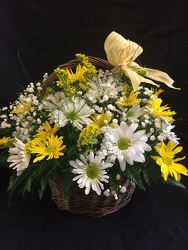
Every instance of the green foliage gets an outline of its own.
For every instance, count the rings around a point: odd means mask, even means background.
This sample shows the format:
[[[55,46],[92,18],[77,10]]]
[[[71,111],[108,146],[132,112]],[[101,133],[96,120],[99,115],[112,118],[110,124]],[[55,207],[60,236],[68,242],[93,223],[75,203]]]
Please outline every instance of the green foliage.
[[[9,184],[8,187],[8,191],[10,192],[10,196],[11,198],[13,191],[18,190],[24,196],[27,192],[31,192],[35,189],[37,189],[39,193],[39,198],[42,199],[43,195],[49,180],[51,179],[55,179],[59,171],[62,171],[62,167],[56,159],[52,159],[50,163],[50,165],[47,161],[42,164],[41,163],[37,165],[37,163],[33,164],[32,164],[26,169],[18,176],[14,173],[10,178]]]
[[[167,182],[168,184],[177,186],[182,188],[186,188],[185,187],[181,182],[177,182],[176,180],[171,177],[168,177]]]
[[[143,166],[142,171],[143,176],[145,181],[148,185],[151,185],[151,182],[153,182],[157,184],[160,180],[160,182],[164,182],[164,181],[161,175],[160,170],[160,168],[154,161],[151,163]]]
[[[18,59],[20,63],[21,67],[26,78],[27,82],[30,82],[30,79],[28,73],[24,64],[22,61],[19,51],[18,54]]]
[[[134,164],[134,167],[129,165],[126,166],[126,168],[125,172],[127,177],[131,182],[133,185],[137,186],[142,189],[145,189],[144,186],[141,176],[140,168],[139,164]]]
[[[78,188],[77,184],[75,183],[77,182],[72,181],[72,180],[74,176],[74,175],[71,171],[67,171],[65,175],[64,174],[63,183],[63,202],[66,202],[67,198],[72,194],[73,194],[77,187]]]
[[[7,150],[4,150],[0,149],[0,166],[5,167],[6,167],[10,164],[7,162],[7,160],[9,153],[8,154]]]

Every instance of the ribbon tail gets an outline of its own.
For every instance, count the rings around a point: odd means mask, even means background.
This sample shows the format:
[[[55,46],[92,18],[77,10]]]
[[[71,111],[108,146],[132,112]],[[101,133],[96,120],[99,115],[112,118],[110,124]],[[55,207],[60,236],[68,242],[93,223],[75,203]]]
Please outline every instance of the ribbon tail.
[[[146,77],[147,77],[156,81],[165,83],[168,87],[180,90],[180,88],[177,88],[173,86],[174,80],[166,73],[162,71],[149,68],[144,68],[142,69],[146,70]]]
[[[115,67],[110,71],[114,74],[116,74],[121,76],[123,74],[122,67],[121,66],[117,66]]]
[[[129,77],[132,84],[133,90],[136,91],[137,91],[138,87],[142,81],[144,83],[148,83],[154,85],[158,86],[157,85],[157,84],[151,80],[143,77],[138,74],[130,68],[126,67],[122,67],[122,69],[125,75]]]

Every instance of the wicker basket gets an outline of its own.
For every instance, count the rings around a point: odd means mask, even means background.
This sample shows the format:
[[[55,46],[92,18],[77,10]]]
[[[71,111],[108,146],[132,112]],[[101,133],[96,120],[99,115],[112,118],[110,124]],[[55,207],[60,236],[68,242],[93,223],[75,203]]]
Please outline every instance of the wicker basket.
[[[90,216],[95,217],[101,217],[108,214],[112,213],[118,210],[127,204],[130,200],[135,188],[127,179],[123,184],[126,188],[126,192],[119,197],[118,200],[115,200],[114,195],[105,196],[104,194],[98,195],[97,196],[96,192],[91,190],[89,194],[85,195],[84,189],[79,189],[64,202],[63,201],[63,175],[59,175],[56,180],[50,180],[49,183],[51,190],[52,198],[56,203],[59,209],[66,210],[75,214]],[[111,70],[115,67],[112,64],[105,60],[97,57],[89,56],[89,60],[93,65],[98,66],[103,69]],[[53,71],[46,80],[43,84],[42,89],[40,93],[41,97],[45,93],[47,88],[53,81],[58,80],[56,75]],[[66,69],[67,68],[73,68],[77,66],[79,62],[76,58],[66,63],[58,66],[60,68]]]
[[[112,213],[118,210],[127,204],[131,199],[132,195],[134,191],[134,187],[128,180],[123,184],[126,188],[126,192],[120,196],[119,196],[118,200],[115,200],[114,196],[115,195],[111,194],[108,196],[103,195],[105,194],[97,195],[95,191],[91,190],[89,194],[85,195],[84,189],[80,189],[80,188],[64,202],[63,201],[63,175],[59,175],[56,181],[49,180],[49,184],[51,189],[52,197],[52,198],[56,203],[59,209],[66,210],[75,214],[94,217],[101,217]]]

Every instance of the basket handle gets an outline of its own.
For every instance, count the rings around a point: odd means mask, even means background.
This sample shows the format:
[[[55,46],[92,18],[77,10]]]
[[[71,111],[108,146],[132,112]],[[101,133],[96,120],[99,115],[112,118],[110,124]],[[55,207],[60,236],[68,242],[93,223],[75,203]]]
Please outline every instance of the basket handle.
[[[113,65],[109,62],[106,60],[102,59],[98,57],[88,56],[89,60],[89,62],[96,66],[97,66],[110,70],[114,68],[114,65]],[[41,91],[40,92],[40,96],[43,96],[45,93],[47,88],[53,81],[57,80],[57,77],[55,73],[53,71],[44,82],[43,82]],[[81,62],[77,59],[72,59],[74,60],[69,61],[64,64],[59,65],[58,68],[63,69],[75,67]]]

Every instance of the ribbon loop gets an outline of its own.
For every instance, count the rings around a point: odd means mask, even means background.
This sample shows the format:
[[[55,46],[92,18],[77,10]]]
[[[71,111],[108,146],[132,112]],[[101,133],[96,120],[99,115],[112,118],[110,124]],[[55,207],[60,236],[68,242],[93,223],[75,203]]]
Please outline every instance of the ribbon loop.
[[[168,74],[162,71],[157,70],[148,68],[143,68],[135,62],[136,58],[143,52],[143,48],[136,43],[129,40],[126,40],[124,37],[117,33],[113,31],[108,36],[105,41],[104,46],[105,51],[109,62],[114,65],[112,72],[116,74],[120,74],[124,73],[128,78],[129,76],[133,88],[135,92],[142,81],[150,84],[157,85],[156,83],[149,79],[165,83],[168,87],[176,89],[178,89],[173,86],[174,81],[173,80]],[[138,74],[138,73],[141,69],[142,70],[146,72],[145,74],[146,78]]]

